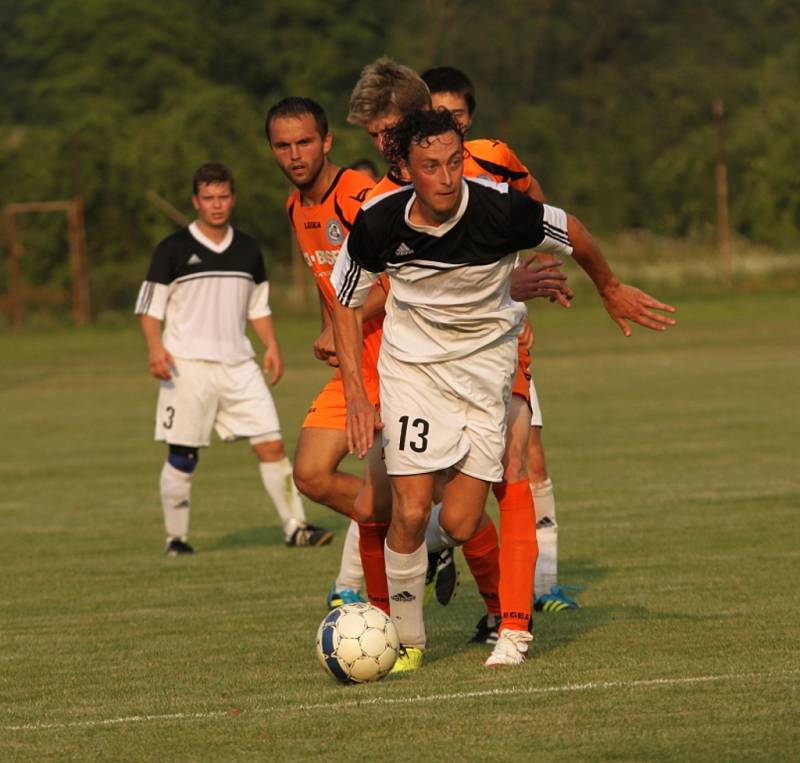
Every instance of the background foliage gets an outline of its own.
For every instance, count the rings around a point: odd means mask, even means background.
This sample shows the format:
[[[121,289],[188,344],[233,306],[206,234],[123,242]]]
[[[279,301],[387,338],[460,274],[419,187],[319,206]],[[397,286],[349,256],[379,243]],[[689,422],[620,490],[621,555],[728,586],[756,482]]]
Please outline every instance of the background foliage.
[[[713,233],[715,133],[709,102],[719,96],[725,102],[732,226],[736,233],[772,247],[796,246],[800,238],[800,181],[794,162],[800,151],[800,3],[779,1],[715,0],[621,0],[613,5],[592,0],[498,0],[491,9],[476,0],[408,0],[400,14],[389,0],[355,3],[340,0],[257,0],[157,3],[152,0],[22,0],[0,6],[4,42],[0,50],[0,171],[6,202],[85,197],[94,310],[129,309],[154,244],[173,229],[173,223],[146,199],[152,189],[187,214],[191,213],[189,180],[196,165],[213,157],[233,167],[239,185],[238,225],[258,236],[273,262],[287,262],[290,249],[281,209],[287,186],[267,152],[261,128],[268,105],[288,94],[308,94],[327,106],[336,137],[334,160],[343,164],[375,153],[362,134],[344,123],[349,94],[363,64],[385,53],[418,69],[448,63],[464,68],[477,82],[479,107],[474,134],[505,138],[530,165],[551,199],[579,214],[595,231],[607,234],[638,227],[669,236],[709,236]],[[64,285],[65,223],[40,214],[23,220],[26,273],[34,282]]]

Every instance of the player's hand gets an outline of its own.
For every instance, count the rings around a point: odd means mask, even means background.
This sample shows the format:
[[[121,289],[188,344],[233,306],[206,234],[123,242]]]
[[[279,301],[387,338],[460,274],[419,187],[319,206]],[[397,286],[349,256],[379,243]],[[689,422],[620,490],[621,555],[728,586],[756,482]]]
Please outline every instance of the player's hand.
[[[262,371],[267,378],[270,385],[275,385],[280,381],[283,372],[281,356],[277,348],[268,348],[265,352],[262,365]]]
[[[566,284],[567,276],[558,269],[562,263],[557,260],[542,262],[537,261],[536,256],[531,256],[513,271],[511,279],[511,298],[517,301],[525,301],[535,298],[548,298],[552,301],[556,301],[564,307],[569,307],[574,294]]]
[[[172,377],[171,369],[175,369],[175,363],[173,358],[162,344],[149,352],[148,359],[149,372],[154,377],[160,380],[169,381]]]
[[[348,452],[362,459],[373,445],[375,431],[382,429],[383,424],[375,408],[364,394],[363,395],[348,401],[347,406],[346,431],[347,436]]]
[[[675,313],[677,308],[661,302],[638,288],[626,284],[618,283],[601,294],[605,308],[614,322],[618,325],[626,337],[632,335],[632,330],[626,321],[631,321],[650,329],[658,331],[663,331],[676,324],[675,320],[667,316],[653,311],[657,310],[669,313]]]
[[[338,367],[339,365],[336,355],[333,327],[332,324],[325,327],[314,342],[313,346],[313,350],[315,357],[333,367]]]

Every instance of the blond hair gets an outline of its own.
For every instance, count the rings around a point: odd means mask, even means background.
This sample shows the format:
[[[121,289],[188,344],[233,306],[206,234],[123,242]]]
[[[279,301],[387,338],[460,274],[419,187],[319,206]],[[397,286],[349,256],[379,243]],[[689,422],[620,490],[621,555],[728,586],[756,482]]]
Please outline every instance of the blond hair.
[[[401,117],[414,110],[432,108],[431,96],[428,87],[419,75],[412,69],[384,56],[369,64],[363,69],[351,95],[349,113],[347,119],[349,123],[363,127],[377,118],[396,112]]]

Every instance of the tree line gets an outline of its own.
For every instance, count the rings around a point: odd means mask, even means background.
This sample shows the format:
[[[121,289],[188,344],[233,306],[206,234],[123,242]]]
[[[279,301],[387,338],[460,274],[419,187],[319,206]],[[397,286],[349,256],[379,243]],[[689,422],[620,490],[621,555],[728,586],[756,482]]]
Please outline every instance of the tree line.
[[[259,238],[270,261],[278,267],[290,257],[289,233],[282,210],[287,185],[271,160],[262,129],[268,105],[289,94],[318,99],[329,112],[335,139],[333,160],[344,165],[366,155],[382,166],[367,137],[345,123],[349,94],[364,64],[385,53],[419,70],[447,63],[464,69],[476,82],[478,107],[473,134],[507,140],[540,180],[549,199],[578,213],[592,228],[605,234],[636,227],[671,236],[713,235],[717,133],[711,113],[712,98],[724,100],[731,226],[740,235],[776,247],[796,246],[800,238],[800,180],[795,168],[800,142],[800,4],[795,0],[673,0],[620,0],[611,4],[593,0],[499,0],[489,6],[477,0],[373,0],[369,3],[340,0],[253,0],[159,3],[149,0],[23,0],[0,6],[4,41],[0,51],[0,172],[6,203],[83,197],[86,207],[87,245],[95,310],[129,309],[153,247],[175,224],[150,200],[153,192],[190,217],[191,172],[208,158],[223,161],[235,171],[238,189],[236,224]],[[26,274],[34,282],[60,284],[67,278],[63,221],[43,215],[22,222]]]

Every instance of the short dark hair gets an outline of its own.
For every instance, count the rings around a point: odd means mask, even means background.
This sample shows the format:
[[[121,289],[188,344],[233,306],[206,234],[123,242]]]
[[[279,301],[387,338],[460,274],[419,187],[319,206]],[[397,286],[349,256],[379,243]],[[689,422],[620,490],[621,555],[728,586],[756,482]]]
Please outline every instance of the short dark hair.
[[[233,174],[227,167],[220,163],[216,162],[206,162],[196,170],[193,179],[193,193],[197,195],[200,185],[205,184],[224,183],[228,183],[232,193],[235,193],[235,186]]]
[[[368,175],[377,180],[380,176],[378,169],[374,162],[368,158],[362,158],[349,165],[350,169],[358,171]]]
[[[320,135],[323,139],[329,134],[329,125],[326,113],[322,106],[311,98],[291,96],[283,99],[274,105],[268,110],[265,120],[265,131],[267,139],[271,144],[270,127],[271,123],[274,119],[288,117],[297,119],[310,113],[313,117]]]
[[[474,113],[476,106],[475,88],[473,83],[464,72],[454,67],[446,66],[428,68],[421,76],[432,94],[445,92],[458,94],[465,98],[470,117]]]
[[[415,110],[406,115],[397,125],[386,132],[384,144],[384,155],[392,166],[396,166],[401,162],[407,162],[412,144],[420,145],[424,147],[429,143],[429,139],[453,131],[463,140],[463,132],[459,124],[448,110]]]

